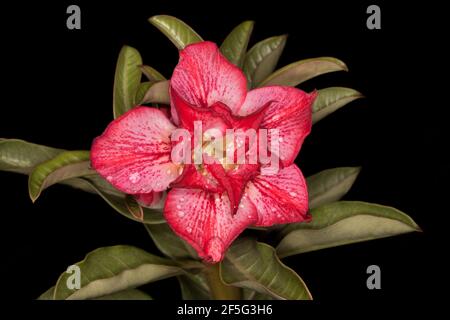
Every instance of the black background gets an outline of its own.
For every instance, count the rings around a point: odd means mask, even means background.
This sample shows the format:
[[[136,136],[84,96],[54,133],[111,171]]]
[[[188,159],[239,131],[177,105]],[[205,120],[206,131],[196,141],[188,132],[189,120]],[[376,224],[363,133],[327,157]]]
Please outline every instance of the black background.
[[[68,149],[89,149],[92,139],[101,133],[112,118],[112,89],[115,64],[121,46],[127,44],[139,49],[146,63],[156,68],[169,78],[178,58],[177,49],[146,20],[154,14],[171,14],[187,22],[205,39],[220,43],[231,29],[241,21],[250,19],[256,22],[251,44],[269,36],[289,33],[289,38],[279,66],[304,58],[320,56],[334,56],[346,62],[351,71],[325,75],[301,85],[306,91],[329,86],[348,86],[361,91],[367,98],[352,103],[315,125],[297,161],[306,176],[327,168],[342,166],[362,166],[362,173],[345,199],[368,201],[393,206],[407,213],[420,225],[424,232],[405,235],[310,253],[286,259],[286,263],[294,268],[307,283],[315,299],[321,303],[344,300],[348,302],[431,301],[439,298],[438,287],[444,286],[445,270],[441,259],[448,254],[438,243],[438,228],[448,211],[441,208],[440,203],[448,191],[444,182],[449,179],[448,130],[445,126],[445,98],[439,103],[430,102],[442,92],[437,89],[439,81],[427,73],[440,68],[446,58],[442,51],[433,52],[432,46],[445,40],[439,34],[441,9],[429,3],[426,7],[405,2],[394,5],[379,1],[346,3],[301,1],[264,3],[241,1],[212,2],[132,1],[119,2],[55,1],[2,5],[1,37],[2,45],[2,98],[0,114],[0,137],[18,138],[41,144]],[[100,246],[128,244],[151,250],[155,249],[142,226],[119,215],[98,197],[62,186],[50,187],[33,206],[28,197],[26,176],[0,172],[2,251],[2,290],[15,300],[30,301],[54,284],[58,276],[70,264],[82,259],[86,253]],[[146,287],[155,298],[166,299],[180,298],[175,280],[165,280]],[[382,290],[366,289],[366,267],[372,264],[380,265],[382,273]],[[381,6],[382,30],[366,29],[366,7],[373,3]],[[71,4],[81,5],[82,30],[66,29],[66,7]]]

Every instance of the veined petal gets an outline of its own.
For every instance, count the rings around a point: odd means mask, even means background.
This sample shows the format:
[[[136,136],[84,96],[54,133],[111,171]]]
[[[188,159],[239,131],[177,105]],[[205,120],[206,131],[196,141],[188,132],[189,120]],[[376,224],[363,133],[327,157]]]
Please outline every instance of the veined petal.
[[[288,166],[292,164],[298,153],[305,138],[311,130],[312,104],[317,94],[315,92],[308,94],[298,89],[290,87],[274,86],[257,88],[249,92],[245,101],[239,111],[239,115],[244,116],[251,114],[263,107],[270,102],[266,110],[265,115],[261,123],[261,128],[272,129],[278,129],[279,151],[279,157],[283,166]],[[272,142],[272,136],[269,129],[268,142],[269,150]]]
[[[189,243],[198,253],[200,257],[209,262],[217,263],[221,261],[227,249],[235,238],[248,226],[256,222],[256,208],[251,204],[246,207],[240,207],[236,214],[232,216],[229,200],[225,192],[221,195],[196,189],[189,189],[175,188],[170,191],[168,195],[164,210],[164,214],[170,226],[178,235]]]
[[[171,88],[177,92],[183,100],[196,107],[208,107],[218,102],[220,102],[228,106],[234,114],[244,102],[247,90],[247,84],[245,76],[240,69],[231,63],[222,55],[217,47],[214,43],[206,41],[189,45],[185,49],[180,51],[180,59],[178,64],[175,68],[170,82]]]
[[[186,101],[171,86],[170,90],[171,102],[174,107],[172,109],[172,117],[177,119],[177,125],[186,129],[192,133],[194,132],[195,122],[201,123],[202,130],[204,131],[213,128],[220,130],[224,134],[227,127],[230,127],[230,123],[225,123],[226,119],[220,115],[216,114],[212,108],[204,108],[195,106]],[[177,111],[174,114],[173,110]]]
[[[178,176],[178,165],[172,163],[170,158],[171,154],[171,143],[170,136],[175,127],[160,110],[146,107],[137,107],[111,122],[103,134],[94,140],[91,151],[91,161],[93,168],[118,189],[129,194],[139,194],[165,190]]]
[[[184,188],[201,189],[213,192],[223,192],[224,189],[205,166],[200,172],[194,164],[186,164],[184,167],[183,172],[179,179],[172,184],[172,187],[177,188]]]
[[[256,226],[270,226],[276,224],[281,224],[306,221],[309,221],[311,218],[308,212],[308,195],[305,180],[299,168],[295,164],[284,168],[274,175],[259,175],[246,185],[246,195],[241,202],[245,207],[249,201],[256,207],[258,215]]]

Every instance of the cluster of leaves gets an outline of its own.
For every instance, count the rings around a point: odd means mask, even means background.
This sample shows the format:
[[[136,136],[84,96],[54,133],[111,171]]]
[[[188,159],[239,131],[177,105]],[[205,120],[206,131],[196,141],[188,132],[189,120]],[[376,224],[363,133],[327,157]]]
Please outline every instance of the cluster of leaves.
[[[119,213],[144,225],[164,258],[130,246],[117,246],[100,248],[88,254],[83,261],[76,263],[81,268],[81,290],[69,289],[66,284],[68,273],[62,273],[54,286],[41,295],[40,299],[152,299],[148,295],[136,288],[144,284],[174,276],[178,277],[183,299],[210,299],[217,296],[208,284],[208,272],[192,248],[173,233],[166,223],[160,210],[142,207],[132,197],[118,191],[89,167],[89,151],[69,151],[52,148],[14,139],[0,139],[0,170],[21,173],[29,176],[29,196],[34,202],[43,190],[56,183],[67,185],[88,192],[97,194]],[[350,189],[361,169],[357,167],[343,167],[325,170],[307,178],[310,206],[313,219],[311,223],[301,223],[254,231],[270,236],[275,247],[251,238],[240,238],[229,249],[224,260],[220,265],[216,276],[223,285],[237,288],[237,297],[244,299],[311,299],[311,295],[304,282],[296,272],[285,265],[280,259],[301,253],[420,230],[415,222],[407,215],[394,208],[369,203],[349,201],[339,201]],[[286,35],[276,36],[260,41],[247,51],[248,44],[253,27],[253,21],[245,21],[232,30],[220,47],[221,52],[233,63],[243,70],[248,80],[249,88],[271,85],[296,86],[316,76],[330,72],[347,70],[346,65],[338,59],[327,57],[300,60],[275,71],[276,65],[286,43]],[[115,75],[113,104],[114,118],[140,104],[169,104],[168,85],[166,78],[153,68],[143,64],[139,51],[125,45],[120,52]],[[313,109],[313,124],[348,103],[363,96],[351,88],[332,87],[319,90]],[[161,31],[180,49],[191,43],[202,41],[201,37],[185,23],[171,16],[154,16],[148,20]],[[142,74],[146,75],[147,81],[141,81]]]

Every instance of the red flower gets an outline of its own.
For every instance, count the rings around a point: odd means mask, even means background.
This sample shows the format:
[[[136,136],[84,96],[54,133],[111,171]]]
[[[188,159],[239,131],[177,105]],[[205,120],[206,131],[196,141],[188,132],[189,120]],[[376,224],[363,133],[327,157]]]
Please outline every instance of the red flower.
[[[180,52],[180,60],[174,71],[170,84],[171,108],[172,120],[158,109],[138,106],[112,122],[101,136],[94,140],[91,155],[92,166],[115,187],[126,193],[137,195],[142,199],[147,194],[163,191],[170,187],[164,209],[164,215],[172,229],[195,248],[200,257],[210,262],[220,262],[232,241],[248,226],[269,226],[280,223],[300,222],[309,219],[307,189],[302,173],[293,162],[311,128],[311,106],[316,94],[308,94],[296,88],[276,86],[259,88],[247,92],[247,82],[243,73],[221,55],[216,45],[210,42],[202,42],[188,46]],[[207,137],[211,129],[220,132],[224,142],[230,129],[262,129],[271,129],[267,140],[269,156],[279,156],[281,170],[267,174],[267,164],[255,163],[228,164],[225,160],[225,152],[210,154],[208,147],[212,140]],[[202,145],[200,156],[202,163],[180,163],[173,161],[172,151],[182,145],[195,148],[196,121],[201,123],[200,137],[209,141]],[[178,127],[195,137],[189,141],[172,138]],[[246,150],[260,151],[261,146],[244,139]],[[234,137],[230,140],[239,147],[243,144]],[[236,151],[232,151],[232,159],[236,160]],[[246,151],[244,157],[248,160],[250,154]],[[272,150],[278,143],[280,149]]]

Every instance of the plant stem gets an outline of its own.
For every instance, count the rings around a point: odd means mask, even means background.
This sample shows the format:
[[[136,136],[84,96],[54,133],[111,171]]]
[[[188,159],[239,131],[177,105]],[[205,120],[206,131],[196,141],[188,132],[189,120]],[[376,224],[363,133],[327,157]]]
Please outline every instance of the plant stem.
[[[220,264],[218,263],[216,264],[206,264],[205,273],[208,284],[209,285],[212,297],[215,300],[239,300],[241,297],[241,292],[240,288],[227,285],[221,280],[220,273]]]

